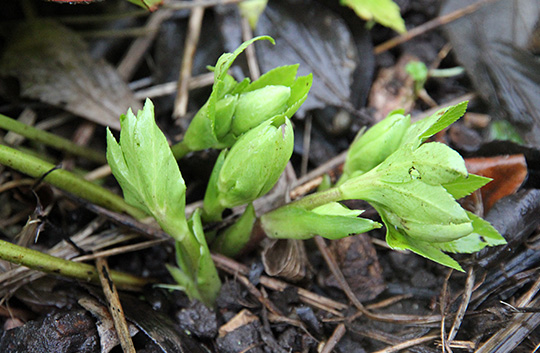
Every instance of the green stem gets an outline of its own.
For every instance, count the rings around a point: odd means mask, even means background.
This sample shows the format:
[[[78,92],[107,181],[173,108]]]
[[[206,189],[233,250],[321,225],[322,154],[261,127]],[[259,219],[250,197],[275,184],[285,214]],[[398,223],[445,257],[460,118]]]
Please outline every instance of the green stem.
[[[95,267],[88,264],[71,261],[56,257],[31,249],[13,244],[4,240],[0,240],[0,259],[4,260],[36,270],[50,274],[63,276],[99,284],[99,280],[98,273]],[[135,290],[140,289],[151,282],[150,280],[117,271],[110,271],[111,278],[119,288]]]
[[[284,206],[285,207],[289,206],[289,205],[303,208],[307,210],[311,210],[315,208],[331,202],[335,202],[343,200],[343,196],[342,192],[340,188],[335,187],[326,190],[309,195],[299,200]]]
[[[82,157],[94,162],[102,164],[107,163],[105,155],[94,150],[93,149],[78,145],[69,140],[48,132],[36,128],[22,123],[4,115],[0,114],[0,128],[14,132],[27,138],[47,145],[69,154]]]
[[[179,160],[182,158],[191,151],[187,145],[182,141],[179,142],[171,147],[172,152],[175,158],[175,159]]]
[[[55,166],[38,158],[19,151],[4,145],[0,145],[0,163],[6,166],[35,178],[39,178],[48,173],[44,179],[47,182],[63,190],[96,204],[117,212],[125,212],[138,220],[147,216],[144,212],[126,203],[123,198],[97,185],[80,178],[67,170],[59,169],[52,170]]]

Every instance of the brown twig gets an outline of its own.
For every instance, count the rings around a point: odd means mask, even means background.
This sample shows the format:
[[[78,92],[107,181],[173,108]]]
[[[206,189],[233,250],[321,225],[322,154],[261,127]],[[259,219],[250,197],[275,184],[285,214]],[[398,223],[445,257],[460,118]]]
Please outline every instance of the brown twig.
[[[450,269],[447,274],[441,290],[440,301],[439,305],[441,318],[440,325],[440,334],[442,350],[443,353],[448,352],[452,352],[450,348],[448,347],[445,328],[446,315],[446,311],[448,299],[448,283],[451,275],[454,270]]]
[[[191,77],[193,62],[199,39],[205,8],[201,6],[193,8],[190,15],[188,25],[188,32],[184,48],[183,58],[178,80],[178,89],[174,106],[173,117],[178,118],[185,116],[189,97],[188,89],[189,81]],[[195,0],[195,4],[200,1]]]
[[[145,26],[149,32],[146,36],[136,39],[132,44],[117,67],[117,71],[122,78],[127,81],[131,78],[138,66],[143,56],[152,43],[158,32],[157,28],[167,19],[172,15],[173,11],[168,9],[160,9],[152,14],[148,19]]]
[[[404,349],[428,342],[436,339],[438,337],[435,335],[428,335],[430,336],[426,336],[414,339],[408,340],[403,342],[381,350],[374,352],[375,353],[390,353],[397,352]]]
[[[327,246],[325,241],[321,236],[317,236],[314,238],[317,246],[335,278],[339,284],[341,288],[352,303],[362,312],[366,311],[366,310],[362,303],[358,299],[350,287],[334,258]]]
[[[151,86],[137,90],[134,94],[136,99],[139,99],[159,97],[171,94],[177,92],[178,88],[178,80],[173,82],[168,82]],[[192,90],[198,88],[206,87],[212,85],[214,81],[214,73],[212,72],[196,75],[198,76],[193,76],[189,79],[188,86],[188,90]]]
[[[481,0],[468,6],[457,10],[443,16],[438,17],[412,29],[405,33],[397,37],[391,39],[375,47],[374,50],[375,54],[380,54],[414,38],[438,27],[452,22],[464,16],[474,12],[487,4],[500,0]]]
[[[136,353],[123,310],[116,287],[110,277],[107,261],[103,258],[96,258],[96,265],[103,291],[108,303],[110,313],[113,319],[114,325],[124,353]]]
[[[250,45],[245,50],[248,67],[252,81],[253,81],[259,78],[261,74],[256,54],[254,45]],[[244,41],[252,40],[253,36],[252,30],[247,19],[243,17],[241,19],[241,26],[243,42]]]
[[[331,353],[334,348],[339,342],[346,332],[346,328],[345,324],[342,323],[338,325],[337,326],[328,340],[321,351],[319,352],[324,353]]]
[[[462,300],[459,307],[457,312],[451,329],[448,335],[448,340],[449,342],[453,341],[458,332],[470,301],[475,284],[475,275],[471,267],[468,271]]]

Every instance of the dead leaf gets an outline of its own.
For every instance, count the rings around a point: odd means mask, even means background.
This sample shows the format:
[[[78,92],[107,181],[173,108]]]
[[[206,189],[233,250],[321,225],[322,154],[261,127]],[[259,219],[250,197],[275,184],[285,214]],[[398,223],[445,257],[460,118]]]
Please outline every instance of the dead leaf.
[[[344,276],[357,298],[361,301],[371,300],[377,297],[385,288],[384,280],[382,276],[382,269],[379,263],[375,249],[371,242],[369,237],[365,234],[359,234],[359,235],[331,241],[331,248]],[[325,283],[329,286],[340,288],[339,284],[331,274],[325,279]]]
[[[306,277],[306,266],[308,261],[306,255],[305,246],[303,242],[299,240],[290,239],[286,240],[281,240],[275,239],[265,246],[265,248],[262,254],[262,260],[266,273],[271,276],[278,276],[293,281],[298,281]]]
[[[119,117],[130,107],[135,111],[141,108],[140,103],[134,98],[132,93],[113,67],[103,60],[96,60],[91,57],[84,42],[78,34],[52,20],[40,19],[23,23],[18,26],[7,41],[8,45],[0,62],[0,76],[18,79],[20,90],[20,95],[26,98],[37,99],[68,111],[96,123],[120,130]]]
[[[510,155],[491,157],[468,158],[465,160],[468,172],[494,179],[489,183],[480,189],[485,212],[489,211],[496,201],[504,197],[515,193],[526,179],[528,171],[526,161],[524,155],[521,154],[517,155]]]

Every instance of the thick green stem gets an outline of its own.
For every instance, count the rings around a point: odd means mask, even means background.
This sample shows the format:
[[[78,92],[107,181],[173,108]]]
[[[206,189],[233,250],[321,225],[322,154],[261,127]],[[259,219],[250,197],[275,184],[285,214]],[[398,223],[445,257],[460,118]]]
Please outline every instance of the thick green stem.
[[[79,156],[100,164],[104,164],[107,162],[104,153],[101,153],[89,148],[75,144],[69,140],[25,124],[1,114],[0,115],[0,128],[14,132],[27,138],[44,144],[69,154]]]
[[[71,261],[56,257],[28,248],[19,246],[0,239],[0,258],[4,260],[36,270],[50,274],[62,276],[100,284],[99,280],[98,273],[95,267],[88,264]],[[117,271],[110,271],[111,278],[118,287],[124,289],[137,290],[150,283],[150,280]]]
[[[175,159],[179,160],[182,158],[191,151],[188,147],[183,141],[180,141],[180,142],[176,144],[171,147],[172,152],[175,158]]]
[[[125,212],[138,220],[147,216],[144,212],[126,203],[123,198],[97,185],[80,178],[66,170],[60,169],[53,170],[55,166],[40,159],[6,146],[0,144],[0,163],[11,168],[35,178],[39,178],[48,173],[43,180],[63,190],[96,204],[117,212]]]

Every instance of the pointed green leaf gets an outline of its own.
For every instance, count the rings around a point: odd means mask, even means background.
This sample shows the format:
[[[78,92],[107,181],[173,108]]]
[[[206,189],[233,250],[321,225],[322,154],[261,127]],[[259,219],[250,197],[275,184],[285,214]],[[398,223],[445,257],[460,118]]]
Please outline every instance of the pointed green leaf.
[[[468,211],[467,212],[469,217],[472,221],[473,227],[474,228],[473,232],[481,236],[484,240],[488,246],[492,246],[503,245],[507,243],[505,239],[490,223],[483,219]]]
[[[454,180],[450,182],[444,183],[442,185],[456,200],[464,197],[468,195],[490,182],[493,179],[473,174],[469,174],[468,176],[460,176]]]
[[[215,82],[222,80],[227,73],[232,64],[239,55],[250,45],[256,41],[263,40],[267,40],[274,44],[276,43],[273,38],[269,36],[259,36],[251,39],[242,43],[233,53],[225,53],[220,56],[214,69]]]
[[[467,107],[468,101],[464,101],[454,106],[442,109],[429,117],[422,119],[411,125],[403,140],[403,145],[410,145],[413,149],[417,148],[420,144],[433,135],[450,125],[464,115]]]
[[[287,103],[289,107],[285,113],[288,118],[291,118],[294,114],[306,100],[311,87],[313,79],[313,75],[311,74],[304,76],[299,76],[291,87],[291,94]]]
[[[435,121],[420,137],[424,140],[430,137],[446,128],[456,121],[464,115],[467,109],[468,101],[464,101],[454,106],[452,106],[446,109],[440,118]]]
[[[268,85],[281,85],[290,87],[294,84],[299,64],[295,64],[293,65],[289,65],[277,67],[267,72],[262,75],[255,81],[250,84],[243,92],[247,92],[256,90],[264,87]]]
[[[436,243],[432,243],[431,245],[443,251],[453,253],[466,253],[470,254],[481,250],[488,245],[484,242],[479,234],[472,232],[472,233],[464,237],[448,242]]]
[[[325,210],[331,214],[322,214],[307,210],[300,207],[290,206],[279,208],[262,216],[261,219],[261,225],[268,237],[284,239],[308,239],[316,235],[331,239],[337,239],[366,232],[381,227],[379,223],[367,219],[355,217],[358,211],[352,211],[353,215],[335,215],[331,213],[336,213],[336,206],[334,205]],[[349,213],[339,209],[338,214]],[[318,211],[323,212],[325,208]]]

